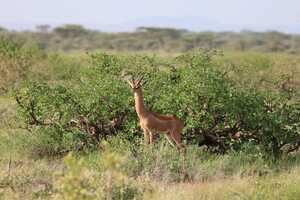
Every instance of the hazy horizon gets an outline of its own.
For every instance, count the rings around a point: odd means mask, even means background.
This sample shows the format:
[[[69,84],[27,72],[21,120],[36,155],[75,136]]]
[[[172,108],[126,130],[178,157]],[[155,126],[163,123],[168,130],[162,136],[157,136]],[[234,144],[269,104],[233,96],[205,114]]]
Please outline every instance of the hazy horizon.
[[[161,2],[157,0],[147,1],[142,2],[137,0],[120,1],[114,0],[109,1],[90,0],[85,2],[77,0],[59,0],[46,1],[30,0],[24,1],[10,0],[12,1],[2,2],[0,9],[0,26],[12,30],[33,30],[36,25],[44,24],[48,24],[53,27],[65,24],[79,24],[91,29],[106,31],[133,31],[136,27],[143,26],[171,27],[176,28],[182,28],[194,31],[239,31],[243,30],[262,31],[267,31],[272,30],[290,33],[300,33],[300,1],[294,0],[281,1],[277,0],[228,0],[225,2],[216,0],[212,0],[208,2],[201,2],[194,0],[165,0]]]

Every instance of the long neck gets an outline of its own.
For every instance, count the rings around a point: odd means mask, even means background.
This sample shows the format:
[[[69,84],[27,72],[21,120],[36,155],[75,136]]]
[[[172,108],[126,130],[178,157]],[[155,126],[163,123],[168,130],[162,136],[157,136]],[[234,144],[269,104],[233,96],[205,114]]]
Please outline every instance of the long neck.
[[[148,112],[144,104],[143,96],[141,88],[134,90],[135,107],[137,113],[139,117],[143,116]]]

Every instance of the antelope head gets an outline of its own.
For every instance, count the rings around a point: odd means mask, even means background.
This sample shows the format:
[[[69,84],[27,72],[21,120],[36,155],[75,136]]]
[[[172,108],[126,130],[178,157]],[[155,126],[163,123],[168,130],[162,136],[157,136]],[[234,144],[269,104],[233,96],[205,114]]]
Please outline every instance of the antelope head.
[[[140,76],[139,78],[134,78],[132,75],[130,79],[127,79],[127,81],[132,89],[134,90],[132,91],[135,91],[141,88],[143,84],[144,85],[146,82],[147,81],[143,81],[144,76]]]

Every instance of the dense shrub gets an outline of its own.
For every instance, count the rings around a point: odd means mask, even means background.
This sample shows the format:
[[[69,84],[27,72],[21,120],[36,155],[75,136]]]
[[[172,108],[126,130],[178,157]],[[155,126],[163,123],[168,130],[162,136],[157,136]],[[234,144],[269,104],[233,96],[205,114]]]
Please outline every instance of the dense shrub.
[[[29,83],[16,93],[16,97],[22,115],[31,129],[42,137],[48,131],[47,137],[57,144],[60,150],[77,150],[96,145],[103,139],[118,134],[133,142],[141,135],[137,125],[137,119],[134,109],[134,104],[131,92],[124,78],[127,74],[136,75],[144,74],[148,83],[143,87],[146,104],[149,108],[157,112],[175,114],[185,121],[184,137],[187,143],[207,146],[210,151],[224,153],[230,149],[239,150],[243,144],[250,142],[259,146],[264,150],[274,156],[279,156],[284,152],[290,152],[299,149],[300,144],[299,133],[299,101],[291,98],[291,94],[272,92],[264,93],[249,85],[238,84],[227,75],[228,71],[213,63],[214,57],[221,54],[217,51],[208,51],[201,50],[178,56],[174,59],[162,59],[146,56],[119,56],[100,53],[90,54],[90,67],[80,69],[80,76],[70,84],[51,86],[45,83]]]

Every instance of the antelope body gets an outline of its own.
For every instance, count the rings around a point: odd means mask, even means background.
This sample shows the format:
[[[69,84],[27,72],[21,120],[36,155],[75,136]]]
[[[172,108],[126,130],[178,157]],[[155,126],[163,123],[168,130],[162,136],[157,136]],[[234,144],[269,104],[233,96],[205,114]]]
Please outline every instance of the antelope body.
[[[135,102],[135,108],[139,119],[140,125],[143,131],[145,140],[147,144],[153,144],[154,142],[153,138],[155,134],[164,133],[167,137],[167,138],[172,145],[172,141],[174,142],[179,150],[185,150],[185,146],[181,143],[181,136],[182,130],[184,126],[184,122],[178,118],[174,115],[163,115],[149,111],[145,106],[144,103],[141,85],[142,78],[135,80],[132,77],[131,81],[127,80],[133,90]]]

